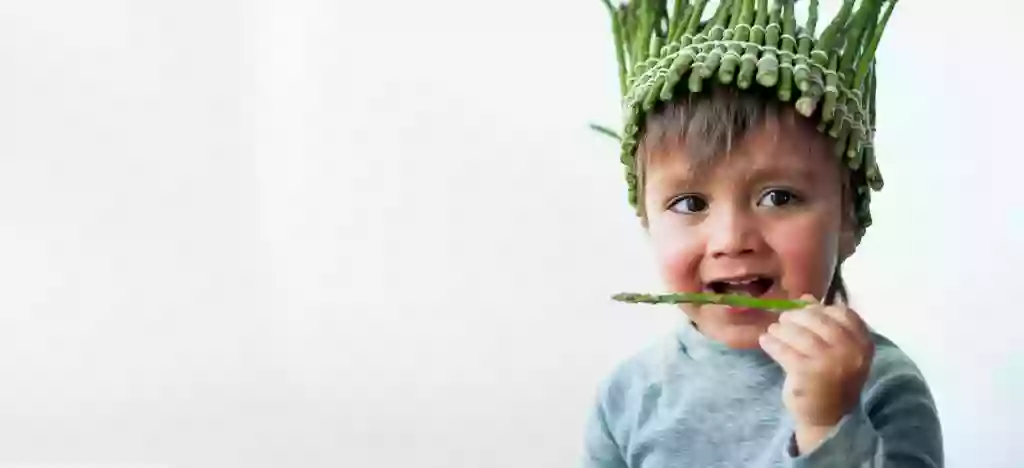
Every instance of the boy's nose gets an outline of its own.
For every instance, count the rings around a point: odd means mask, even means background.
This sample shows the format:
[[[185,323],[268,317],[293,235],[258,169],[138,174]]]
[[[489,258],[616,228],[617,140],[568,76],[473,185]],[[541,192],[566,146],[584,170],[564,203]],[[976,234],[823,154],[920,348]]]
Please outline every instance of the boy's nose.
[[[742,256],[754,253],[758,250],[760,235],[753,216],[735,210],[731,210],[712,215],[706,224],[707,253],[713,258]]]

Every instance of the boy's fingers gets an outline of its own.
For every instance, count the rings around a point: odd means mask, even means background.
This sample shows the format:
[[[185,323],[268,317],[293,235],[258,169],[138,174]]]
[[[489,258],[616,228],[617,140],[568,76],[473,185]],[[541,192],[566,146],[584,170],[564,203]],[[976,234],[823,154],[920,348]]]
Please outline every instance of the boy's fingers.
[[[869,340],[867,326],[857,313],[851,309],[840,306],[832,306],[824,308],[823,312],[846,331],[854,341],[863,344]]]
[[[815,331],[805,327],[791,320],[774,324],[768,328],[768,333],[795,350],[807,357],[819,356],[825,352],[829,348],[829,343]]]
[[[817,335],[825,342],[832,345],[838,345],[852,338],[842,324],[839,323],[829,315],[818,310],[808,309],[794,311],[785,313],[780,318],[780,323],[788,323],[797,325],[809,330]]]
[[[822,307],[821,301],[820,301],[811,294],[804,294],[799,297],[799,300],[809,304],[805,307],[808,309],[814,309]]]
[[[807,358],[802,354],[775,336],[771,333],[766,333],[760,336],[759,342],[763,350],[786,370],[796,369],[800,367]]]

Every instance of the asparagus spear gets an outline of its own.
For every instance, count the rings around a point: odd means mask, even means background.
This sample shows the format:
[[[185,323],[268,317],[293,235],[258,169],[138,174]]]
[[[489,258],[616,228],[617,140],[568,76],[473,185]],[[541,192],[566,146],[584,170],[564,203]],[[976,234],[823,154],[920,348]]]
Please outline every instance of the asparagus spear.
[[[689,6],[689,0],[674,0],[674,4],[667,34],[667,42],[672,42],[677,38],[678,30],[685,26],[685,11]]]
[[[823,92],[823,84],[821,68],[828,66],[830,56],[834,53],[840,53],[843,39],[848,20],[856,0],[844,0],[839,12],[822,34],[810,55],[810,59],[816,67],[811,69],[810,73],[811,77],[806,80],[803,85],[798,83],[798,87],[802,92],[801,96],[796,105],[798,111],[806,117],[810,117],[816,109]]]
[[[689,71],[697,53],[689,45],[702,43],[705,39],[701,36],[694,37],[700,24],[700,20],[708,0],[696,0],[687,20],[687,25],[680,42],[681,50],[669,67],[669,71],[661,91],[661,99],[667,101],[671,99],[674,90],[684,74]]]
[[[592,122],[589,126],[590,128],[598,133],[605,135],[614,139],[621,142],[622,138],[614,131],[609,128]]]
[[[812,72],[811,83],[807,91],[802,93],[801,97],[797,100],[795,106],[798,112],[806,117],[811,117],[818,107],[818,105],[824,91],[824,83],[820,82],[821,71],[815,68]],[[829,60],[825,63],[829,65],[838,63],[838,50],[832,50],[829,54]],[[830,67],[830,71],[834,72],[836,67]],[[820,127],[824,131],[824,126]]]
[[[793,60],[792,55],[795,51],[796,46],[794,37],[796,28],[794,5],[795,0],[785,0],[784,6],[783,25],[782,46],[780,72],[780,82],[777,91],[777,95],[780,101],[787,102],[792,98],[792,91],[793,69],[792,64]]]
[[[686,30],[691,16],[694,10],[694,5],[690,4],[690,0],[685,0],[686,2],[684,11],[682,11],[680,16],[676,19],[678,23],[675,29],[670,37],[670,41],[678,43],[680,39]]]
[[[861,74],[861,64],[869,67],[875,51],[870,50],[875,31],[878,26],[877,21],[878,15],[882,7],[882,0],[876,0],[871,16],[866,21],[866,26],[861,36],[861,40],[864,44],[861,53],[852,69],[847,71],[852,75],[851,95],[846,102],[846,111],[853,114],[850,124],[853,128],[850,137],[846,154],[851,169],[857,170],[862,165],[864,153],[862,149],[869,135],[867,119],[869,115],[866,99],[869,91],[865,73]]]
[[[856,82],[855,69],[855,62],[862,44],[862,38],[865,30],[873,30],[880,6],[877,0],[862,0],[861,5],[854,17],[849,31],[846,35],[846,42],[839,68],[840,75],[843,80],[842,85],[858,94],[860,93],[860,85]],[[859,100],[845,99],[842,106],[836,109],[836,100],[837,92],[830,95],[826,92],[823,113],[823,121],[830,121],[835,115],[835,120],[829,134],[834,137],[838,136],[850,126],[848,121],[859,107]]]
[[[732,83],[741,60],[741,53],[744,53],[744,47],[740,44],[749,42],[750,38],[751,28],[753,24],[754,0],[741,0],[739,4],[740,13],[735,25],[733,26],[735,43],[730,45],[725,55],[722,60],[718,75],[720,80],[724,84],[730,84]]]
[[[772,6],[769,17],[769,23],[766,29],[766,49],[763,55],[758,62],[756,80],[759,84],[765,87],[774,87],[778,80],[778,74],[779,62],[776,56],[776,52],[779,41],[781,29],[780,21],[782,6],[780,2],[776,1]]]
[[[738,0],[721,0],[717,10],[712,18],[705,26],[703,34],[709,37],[709,42],[705,42],[695,59],[693,64],[688,83],[689,89],[692,93],[698,93],[702,91],[706,63],[714,46],[710,41],[717,41],[721,40],[724,34],[724,29],[731,5],[731,1],[740,1]],[[711,76],[709,72],[707,76]]]
[[[888,2],[886,9],[879,23],[874,25],[866,45],[857,65],[857,69],[854,82],[859,90],[861,83],[866,83],[866,91],[869,102],[867,106],[868,118],[868,128],[864,130],[867,136],[860,136],[861,140],[873,136],[875,120],[877,114],[874,101],[876,84],[874,80],[877,64],[875,56],[879,42],[895,6],[896,0],[883,0]],[[874,159],[874,148],[868,145],[864,148],[863,155],[857,149],[852,150],[858,157],[863,156],[868,171],[868,182],[873,189],[880,190],[883,184]],[[858,140],[856,147],[862,142]]]
[[[809,5],[808,18],[803,32],[799,40],[798,51],[796,58],[796,64],[794,68],[794,80],[797,85],[797,87],[802,93],[808,89],[810,74],[810,70],[807,64],[808,56],[810,54],[818,19],[818,0],[811,0]]]
[[[620,90],[620,95],[624,96],[627,91],[626,74],[626,69],[627,65],[622,41],[623,29],[617,9],[613,7],[609,0],[602,0],[611,17],[612,25],[613,38],[615,45],[615,50],[618,67]]]
[[[811,304],[805,301],[799,301],[776,299],[762,299],[749,296],[721,294],[689,293],[649,294],[633,293],[620,293],[613,296],[613,300],[620,302],[638,304],[679,304],[683,303],[696,304],[716,304],[737,307],[779,311],[785,311],[803,308]]]
[[[854,6],[855,0],[843,0],[843,3],[838,13],[831,23],[825,29],[810,56],[813,62],[821,67],[825,67],[832,49],[837,47],[836,41],[842,37],[841,32],[845,27]]]
[[[755,77],[760,46],[764,45],[765,35],[765,28],[767,24],[768,16],[768,0],[756,0],[757,6],[756,8],[757,14],[754,27],[751,34],[751,40],[752,44],[747,47],[746,52],[741,59],[741,67],[737,81],[737,85],[742,89],[747,89],[752,83]]]
[[[870,36],[871,40],[865,48],[861,56],[857,66],[857,74],[855,78],[855,82],[863,82],[866,76],[869,71],[869,67],[875,56],[877,48],[888,22],[893,12],[893,9],[897,0],[882,0],[888,2],[885,13],[880,21],[873,30]]]
[[[722,25],[725,29],[715,37],[716,35],[713,30],[713,40],[720,40],[729,41],[733,39],[734,29],[738,21],[741,7],[744,0],[731,0],[730,8],[725,14],[725,18],[728,22],[723,21]],[[725,45],[717,45],[711,49],[700,70],[702,78],[707,79],[712,77],[718,69],[721,60],[727,50]]]
[[[839,76],[837,73],[839,62],[837,55],[832,55],[829,61],[828,72],[825,77],[824,98],[821,123],[823,127],[835,117],[837,120],[837,126],[841,123],[842,116],[846,109],[843,107],[839,109],[840,114],[836,117],[836,111],[839,95]]]
[[[875,159],[875,147],[872,145],[866,147],[864,157],[865,170],[867,182],[870,188],[874,190],[882,190],[884,183],[883,178]],[[872,135],[875,129],[877,113],[876,103],[877,81],[877,60],[872,65],[868,78],[869,120],[869,131]]]
[[[633,3],[640,4],[640,10],[639,27],[637,31],[637,35],[634,39],[634,54],[637,58],[637,62],[644,62],[648,58],[649,46],[652,34],[655,28],[656,19],[656,12],[652,5],[645,5],[649,1],[642,0],[638,0]]]

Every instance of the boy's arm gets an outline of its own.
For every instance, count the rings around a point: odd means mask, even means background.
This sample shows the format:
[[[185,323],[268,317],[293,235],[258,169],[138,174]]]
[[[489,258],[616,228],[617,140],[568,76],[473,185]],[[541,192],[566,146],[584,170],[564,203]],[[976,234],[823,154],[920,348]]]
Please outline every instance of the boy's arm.
[[[623,459],[618,445],[613,438],[608,426],[603,405],[599,402],[594,405],[585,430],[583,468],[627,468],[627,465]]]
[[[838,424],[815,449],[808,453],[797,455],[795,438],[790,438],[786,455],[790,468],[942,468],[944,463],[940,421],[932,396],[924,379],[914,367],[899,369],[878,379],[859,405]]]

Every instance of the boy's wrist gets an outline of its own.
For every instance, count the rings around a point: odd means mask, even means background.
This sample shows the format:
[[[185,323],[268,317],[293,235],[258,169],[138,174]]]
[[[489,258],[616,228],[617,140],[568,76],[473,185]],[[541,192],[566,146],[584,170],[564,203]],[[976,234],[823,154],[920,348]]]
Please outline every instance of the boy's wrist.
[[[801,424],[797,423],[794,432],[794,438],[796,453],[792,455],[798,456],[809,453],[816,449],[828,436],[837,425],[819,425]]]

